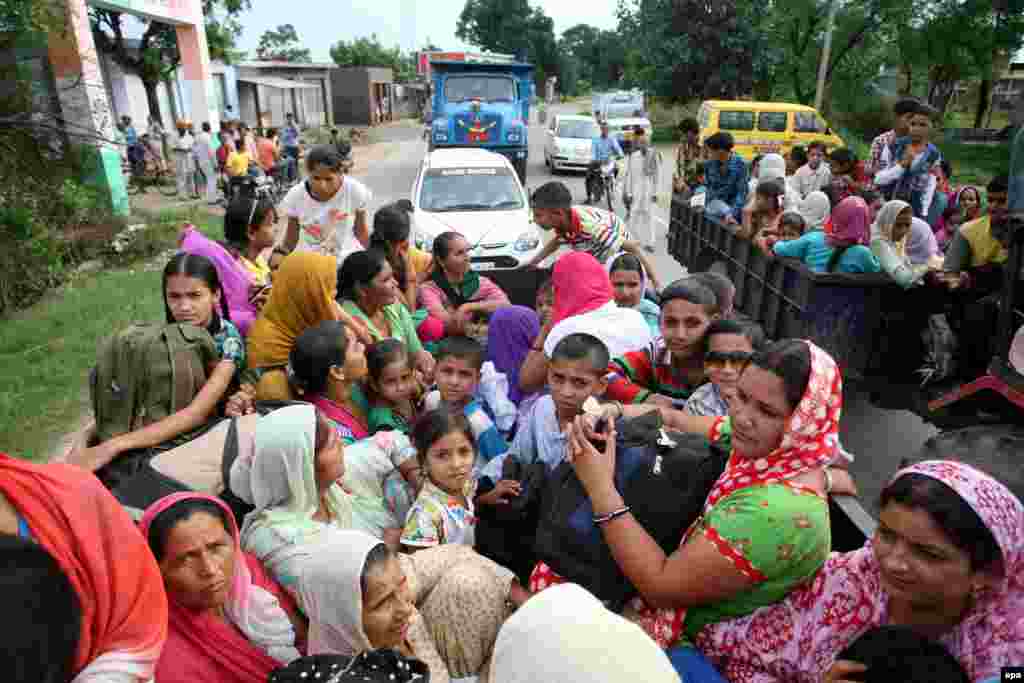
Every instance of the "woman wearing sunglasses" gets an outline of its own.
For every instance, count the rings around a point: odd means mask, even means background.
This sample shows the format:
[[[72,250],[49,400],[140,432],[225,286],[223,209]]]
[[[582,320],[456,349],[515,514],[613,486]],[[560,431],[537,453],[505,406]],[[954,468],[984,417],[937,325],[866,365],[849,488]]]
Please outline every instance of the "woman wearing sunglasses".
[[[704,370],[709,381],[698,388],[689,398],[684,409],[687,413],[700,416],[724,416],[728,414],[728,403],[735,391],[740,375],[756,351],[760,350],[766,341],[763,330],[756,322],[731,319],[718,319],[710,325],[705,335]]]

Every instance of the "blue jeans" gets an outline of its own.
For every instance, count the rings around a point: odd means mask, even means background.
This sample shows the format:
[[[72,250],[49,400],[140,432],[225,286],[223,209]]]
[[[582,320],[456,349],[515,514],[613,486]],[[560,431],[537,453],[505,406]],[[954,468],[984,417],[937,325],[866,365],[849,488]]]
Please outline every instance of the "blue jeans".
[[[706,658],[695,647],[683,645],[666,651],[668,657],[683,683],[727,683],[726,679],[722,677]]]
[[[287,178],[290,182],[296,180],[297,176],[297,167],[299,155],[299,147],[283,147],[283,157],[288,161],[287,172]]]

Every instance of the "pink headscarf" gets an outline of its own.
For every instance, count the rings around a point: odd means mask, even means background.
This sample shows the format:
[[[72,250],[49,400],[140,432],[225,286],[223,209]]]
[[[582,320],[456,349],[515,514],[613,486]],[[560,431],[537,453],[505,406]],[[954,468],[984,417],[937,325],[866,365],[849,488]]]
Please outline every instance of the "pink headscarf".
[[[824,228],[826,239],[826,243],[829,247],[836,248],[868,244],[870,237],[870,209],[862,198],[855,196],[850,196],[838,203],[836,207],[832,210],[831,219],[825,223]]]
[[[552,325],[556,324],[568,317],[589,312],[607,304],[613,300],[613,291],[609,276],[603,265],[591,254],[584,252],[570,252],[560,257],[554,267],[552,278],[554,293],[554,306],[552,314]]]
[[[242,335],[246,336],[257,315],[257,311],[249,298],[249,289],[252,282],[247,272],[222,245],[206,237],[192,225],[185,225],[179,237],[180,248],[187,253],[201,255],[207,258],[215,265],[224,293],[225,300],[221,305],[227,307],[230,313],[230,319]]]
[[[140,531],[148,539],[151,524],[162,512],[185,500],[201,500],[213,502],[224,511],[235,546],[234,573],[225,612],[231,623],[206,615],[200,615],[170,599],[168,638],[157,666],[156,679],[168,683],[184,683],[188,681],[215,681],[219,683],[264,683],[271,671],[301,656],[295,645],[297,635],[281,601],[295,608],[255,557],[242,551],[233,512],[218,498],[193,492],[183,492],[166,496],[147,508],[140,523]]]
[[[888,623],[888,596],[881,583],[871,540],[862,549],[849,553],[834,553],[811,582],[793,591],[783,602],[761,609],[749,616],[708,626],[697,636],[696,645],[732,683],[818,683],[839,653],[869,629]],[[1002,483],[970,466],[954,461],[925,461],[897,472],[892,481],[910,473],[933,478],[949,486],[973,509],[992,534],[1002,552],[1003,570],[998,583],[977,596],[959,624],[939,639],[964,668],[970,680],[976,683],[998,678],[1002,666],[1019,665],[1024,659],[1024,506]]]

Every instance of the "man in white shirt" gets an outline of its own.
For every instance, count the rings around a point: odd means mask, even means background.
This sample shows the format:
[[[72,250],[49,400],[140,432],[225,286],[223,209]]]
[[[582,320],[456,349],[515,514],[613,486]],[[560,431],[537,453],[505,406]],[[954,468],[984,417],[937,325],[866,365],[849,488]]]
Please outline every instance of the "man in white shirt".
[[[815,141],[810,144],[807,149],[808,157],[808,162],[797,170],[793,178],[792,185],[802,198],[815,191],[822,190],[830,185],[831,179],[831,170],[828,164],[824,162],[826,147],[823,142]]]

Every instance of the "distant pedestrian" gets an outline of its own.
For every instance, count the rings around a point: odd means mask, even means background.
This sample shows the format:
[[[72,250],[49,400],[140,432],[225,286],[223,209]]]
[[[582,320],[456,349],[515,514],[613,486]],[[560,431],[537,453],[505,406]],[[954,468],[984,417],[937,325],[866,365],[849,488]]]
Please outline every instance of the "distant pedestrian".
[[[280,142],[284,156],[289,160],[288,171],[288,178],[291,182],[296,179],[297,171],[297,166],[300,153],[299,130],[295,123],[294,116],[291,112],[286,115],[286,123],[280,132]]]
[[[209,122],[204,122],[201,126],[201,131],[196,137],[193,147],[193,153],[206,181],[205,190],[207,203],[214,204],[218,201],[217,190],[216,156],[212,144],[211,126]]]
[[[191,124],[188,120],[179,120],[176,124],[178,135],[173,147],[178,195],[187,198],[196,194],[195,183],[195,168],[193,156],[194,139],[189,131]]]

